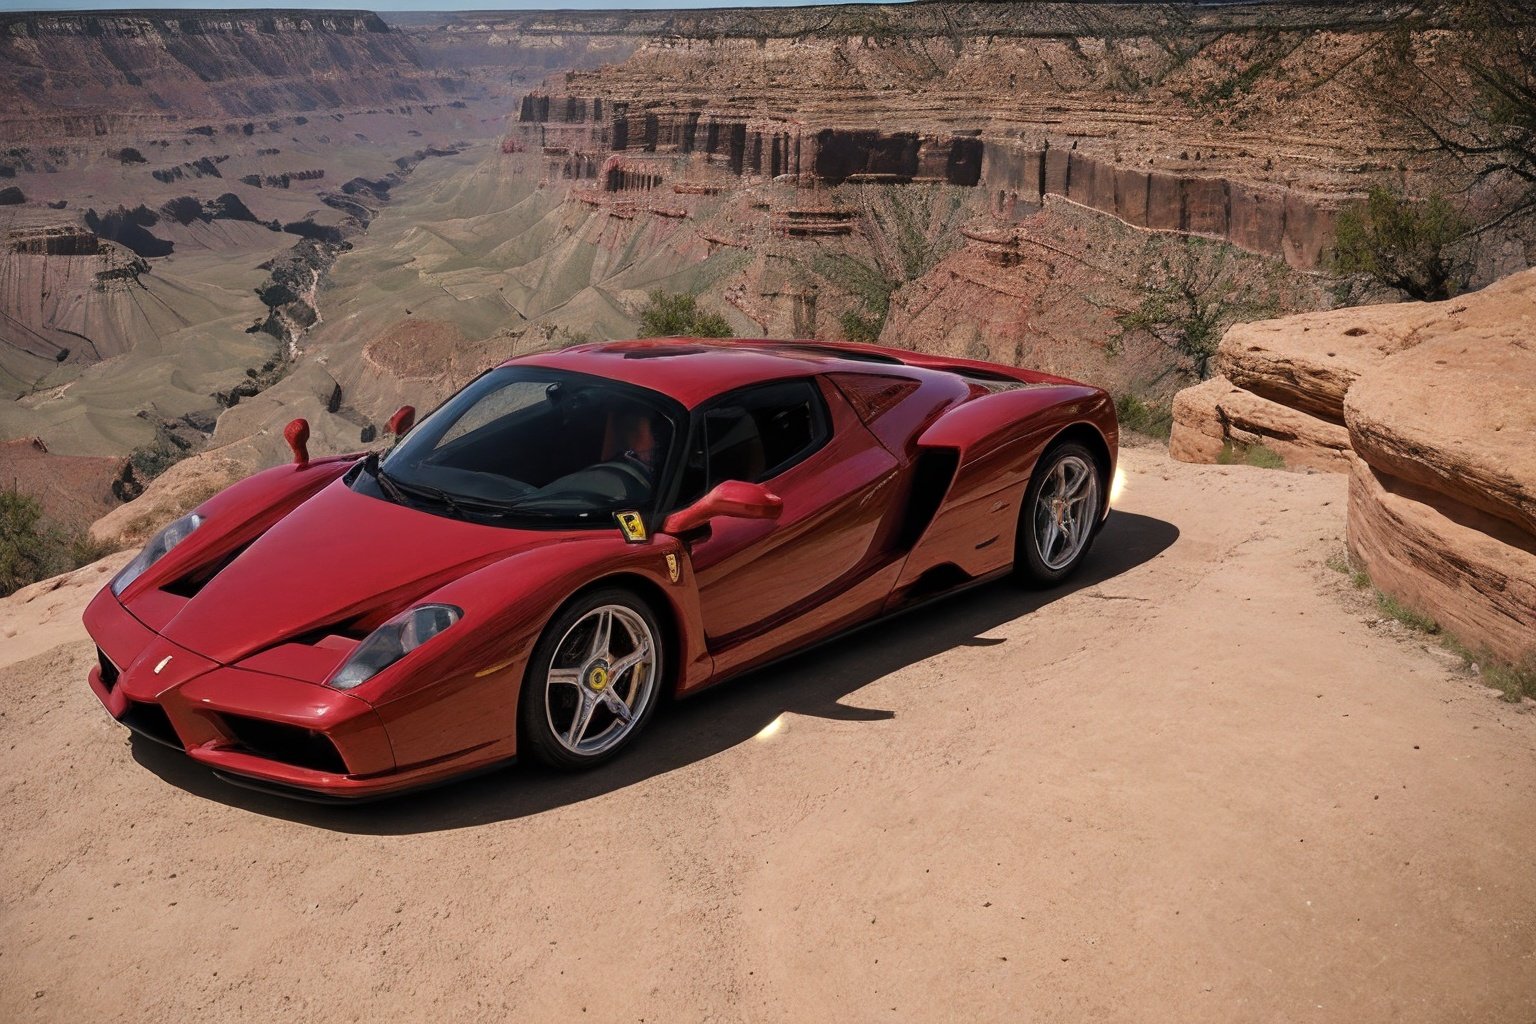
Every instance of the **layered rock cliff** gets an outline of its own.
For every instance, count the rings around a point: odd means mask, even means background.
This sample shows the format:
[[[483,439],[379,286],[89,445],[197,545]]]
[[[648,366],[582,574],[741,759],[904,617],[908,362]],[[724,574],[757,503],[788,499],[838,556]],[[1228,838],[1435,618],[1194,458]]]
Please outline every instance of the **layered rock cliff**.
[[[409,39],[366,11],[247,11],[218,12],[0,13],[0,94],[7,99],[0,126],[9,141],[111,134],[174,115],[195,128],[198,118],[264,118],[274,114],[439,101],[449,97],[463,78],[424,68]]]
[[[829,9],[813,15],[773,12],[744,23],[719,12],[647,20],[650,35],[622,65],[566,75],[523,100],[520,115],[529,143],[545,149],[555,176],[598,177],[604,153],[629,152],[696,157],[687,164],[794,181],[803,186],[930,180],[980,189],[993,216],[1005,222],[1025,216],[1051,194],[1111,215],[1134,227],[1203,235],[1311,268],[1328,243],[1337,203],[1397,164],[1407,149],[1356,93],[1352,67],[1387,35],[1390,11],[1350,5],[1232,5],[1216,11],[1164,6],[934,4],[900,8]],[[615,18],[608,31],[632,31],[633,22]],[[1259,80],[1285,82],[1278,88],[1255,89]]]

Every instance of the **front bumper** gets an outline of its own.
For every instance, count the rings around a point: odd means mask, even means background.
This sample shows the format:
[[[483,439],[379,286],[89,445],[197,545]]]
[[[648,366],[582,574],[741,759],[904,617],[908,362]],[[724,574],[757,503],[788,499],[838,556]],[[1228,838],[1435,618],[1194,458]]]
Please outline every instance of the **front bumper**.
[[[387,730],[373,707],[364,700],[319,684],[216,663],[171,643],[136,619],[106,587],[84,612],[85,627],[98,645],[99,662],[89,673],[89,686],[115,720],[150,739],[181,750],[226,778],[272,791],[328,799],[355,800],[388,795],[439,781],[448,766],[438,763],[398,771]]]

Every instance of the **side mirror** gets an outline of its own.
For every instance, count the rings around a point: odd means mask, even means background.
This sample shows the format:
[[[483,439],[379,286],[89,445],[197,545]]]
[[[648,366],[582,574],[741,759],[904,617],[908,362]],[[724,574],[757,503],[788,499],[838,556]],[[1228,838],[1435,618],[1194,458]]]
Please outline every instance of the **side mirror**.
[[[724,481],[693,504],[669,516],[663,526],[663,532],[675,535],[685,533],[704,525],[714,518],[727,517],[762,520],[773,520],[781,516],[783,500],[761,485],[737,481]]]
[[[416,409],[412,406],[406,405],[399,408],[390,418],[387,424],[387,430],[397,438],[402,436],[411,429],[415,421]]]
[[[306,446],[310,436],[310,426],[307,420],[303,418],[296,418],[288,423],[284,429],[284,437],[294,457],[294,463],[302,468],[308,465],[310,457]]]

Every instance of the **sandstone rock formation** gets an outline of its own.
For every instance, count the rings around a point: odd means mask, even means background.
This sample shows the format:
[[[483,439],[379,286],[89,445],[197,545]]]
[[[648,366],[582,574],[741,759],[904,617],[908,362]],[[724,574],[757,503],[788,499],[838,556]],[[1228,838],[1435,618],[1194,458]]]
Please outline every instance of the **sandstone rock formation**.
[[[1348,467],[1349,434],[1342,425],[1281,404],[1234,385],[1227,377],[1218,376],[1178,393],[1173,403],[1174,429],[1170,442],[1170,455],[1184,462],[1213,463],[1227,445],[1243,446],[1264,445],[1280,455],[1288,468],[1312,468],[1341,471]]]
[[[1336,310],[1235,327],[1224,337],[1216,364],[1224,375],[1178,394],[1171,452],[1183,461],[1212,461],[1224,443],[1263,443],[1279,451],[1289,464],[1350,472],[1349,540],[1352,553],[1382,591],[1441,624],[1471,646],[1512,662],[1536,654],[1536,276],[1533,269],[1445,303],[1409,303]]]
[[[173,113],[186,117],[260,116],[282,111],[323,109],[378,102],[427,101],[445,96],[456,79],[422,67],[408,37],[392,30],[376,15],[364,12],[289,12],[281,11],[171,12],[138,11],[104,16],[88,12],[0,14],[0,93],[11,99],[0,119],[13,142],[53,134],[105,134],[143,116]]]

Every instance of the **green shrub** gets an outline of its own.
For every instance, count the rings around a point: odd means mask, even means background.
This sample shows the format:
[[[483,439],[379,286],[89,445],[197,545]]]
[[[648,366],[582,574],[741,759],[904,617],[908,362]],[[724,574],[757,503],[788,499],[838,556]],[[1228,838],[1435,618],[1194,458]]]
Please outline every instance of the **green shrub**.
[[[1261,319],[1273,315],[1276,305],[1273,296],[1242,282],[1243,258],[1229,245],[1189,236],[1172,243],[1160,238],[1151,239],[1145,247],[1138,276],[1136,306],[1116,314],[1117,331],[1109,340],[1109,353],[1118,355],[1129,338],[1146,338],[1164,347],[1174,359],[1172,369],[1197,381],[1208,378],[1222,335],[1234,322]]]
[[[1377,591],[1377,606],[1383,614],[1416,631],[1432,635],[1439,635],[1440,627],[1434,619],[1404,604],[1386,593]]]
[[[880,318],[855,311],[848,311],[843,314],[840,320],[841,331],[844,339],[851,342],[871,344],[876,343],[879,339],[881,328]]]
[[[1337,224],[1331,266],[1339,274],[1361,274],[1421,301],[1445,300],[1465,287],[1469,267],[1457,244],[1469,232],[1470,224],[1443,196],[1434,193],[1424,200],[1412,200],[1392,188],[1372,187],[1366,200],[1342,210]]]
[[[90,539],[88,535],[68,533],[47,522],[36,499],[15,490],[0,491],[0,596],[4,596],[32,583],[73,569],[105,556],[111,549]]]
[[[650,292],[648,304],[640,310],[640,337],[687,337],[728,338],[733,336],[733,331],[724,316],[699,309],[695,296],[682,293],[669,293],[662,290]]]
[[[1121,428],[1166,441],[1171,435],[1173,420],[1171,407],[1161,403],[1146,400],[1134,394],[1127,393],[1117,397],[1115,402],[1117,415]]]

